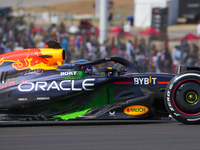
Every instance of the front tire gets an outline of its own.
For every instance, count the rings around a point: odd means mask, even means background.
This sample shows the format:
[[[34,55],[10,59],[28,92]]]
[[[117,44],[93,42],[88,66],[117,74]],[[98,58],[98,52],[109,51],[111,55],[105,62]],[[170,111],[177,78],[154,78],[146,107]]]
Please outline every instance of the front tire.
[[[186,124],[195,124],[200,123],[200,72],[198,71],[186,71],[174,77],[167,86],[166,89],[164,97],[166,107],[173,118],[177,119],[176,120]]]

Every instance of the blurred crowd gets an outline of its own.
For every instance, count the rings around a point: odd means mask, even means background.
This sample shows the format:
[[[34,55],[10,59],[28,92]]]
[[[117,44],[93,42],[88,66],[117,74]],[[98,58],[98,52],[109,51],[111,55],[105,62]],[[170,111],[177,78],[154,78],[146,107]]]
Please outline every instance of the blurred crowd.
[[[189,67],[198,67],[200,66],[200,62],[198,58],[199,49],[197,45],[193,44],[191,47],[187,42],[184,42],[183,45],[180,46],[178,45],[173,48],[171,52],[169,51],[168,47],[160,51],[157,50],[155,45],[153,45],[152,50],[152,56],[151,65],[153,70],[151,71],[159,72],[170,73],[168,72],[175,73],[176,73],[179,65],[183,65],[183,64]]]
[[[92,26],[91,22],[85,21],[81,21],[78,27],[79,32],[75,34],[67,32],[68,27],[63,23],[57,24],[59,25],[53,24],[49,27],[37,26],[33,23],[27,24],[21,24],[21,22],[13,22],[7,17],[0,17],[0,52],[1,54],[21,49],[32,48],[45,48],[47,47],[46,43],[50,40],[55,40],[59,41],[62,48],[66,50],[67,56],[66,63],[74,61],[80,59],[95,60],[101,58],[113,56],[119,56],[124,58],[135,64],[142,73],[148,71],[160,73],[160,72],[171,73],[176,73],[179,64],[185,64],[191,67],[196,67],[200,66],[200,63],[198,58],[199,48],[194,44],[191,46],[185,42],[181,46],[177,45],[171,51],[166,47],[162,49],[158,49],[154,44],[149,51],[146,45],[147,45],[143,39],[137,42],[137,46],[130,38],[122,42],[116,44],[116,40],[112,38],[105,41],[101,45],[98,41],[98,29]],[[150,65],[150,70],[149,70],[148,66]]]

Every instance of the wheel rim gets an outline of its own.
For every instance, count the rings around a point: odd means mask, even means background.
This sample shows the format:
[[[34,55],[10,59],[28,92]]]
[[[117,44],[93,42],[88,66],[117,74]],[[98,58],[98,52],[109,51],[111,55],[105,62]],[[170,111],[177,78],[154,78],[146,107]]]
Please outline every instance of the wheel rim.
[[[191,92],[190,90],[190,92],[186,92],[186,101],[191,104],[193,104],[198,100],[198,96],[196,92],[196,91]]]
[[[199,114],[200,114],[200,85],[198,80],[192,79],[187,79],[178,84],[175,88],[173,95],[173,102],[175,106],[181,113],[186,115],[193,116]]]

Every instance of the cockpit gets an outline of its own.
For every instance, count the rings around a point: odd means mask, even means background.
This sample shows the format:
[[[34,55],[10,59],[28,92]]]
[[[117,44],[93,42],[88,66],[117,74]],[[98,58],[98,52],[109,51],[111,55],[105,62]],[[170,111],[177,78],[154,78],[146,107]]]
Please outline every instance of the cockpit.
[[[106,58],[98,60],[93,61],[81,60],[77,60],[72,64],[65,64],[61,66],[58,67],[59,70],[63,70],[64,69],[67,71],[73,70],[76,71],[83,71],[83,73],[87,76],[107,76],[105,77],[120,76],[125,75],[129,73],[139,73],[138,69],[132,64],[124,59],[119,57],[109,57],[111,58]]]

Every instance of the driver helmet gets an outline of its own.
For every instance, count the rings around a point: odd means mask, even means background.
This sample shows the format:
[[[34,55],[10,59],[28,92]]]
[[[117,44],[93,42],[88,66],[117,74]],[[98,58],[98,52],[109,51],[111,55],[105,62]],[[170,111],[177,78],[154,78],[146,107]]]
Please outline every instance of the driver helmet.
[[[87,66],[83,66],[83,70],[86,75],[92,75],[93,70],[91,65],[85,65]]]
[[[86,66],[82,66],[81,68],[86,75],[92,75],[93,72],[92,65],[84,65]],[[86,60],[79,60],[75,61],[75,63],[84,63],[88,61]]]

